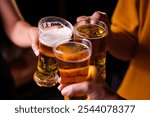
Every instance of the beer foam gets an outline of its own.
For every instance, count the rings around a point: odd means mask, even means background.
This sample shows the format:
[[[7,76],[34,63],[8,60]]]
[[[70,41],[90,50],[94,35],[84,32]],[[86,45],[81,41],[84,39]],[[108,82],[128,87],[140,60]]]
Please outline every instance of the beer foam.
[[[39,40],[40,42],[41,43],[47,46],[52,47],[55,42],[63,39],[67,39],[71,37],[72,35],[72,30],[70,28],[66,27],[59,27],[55,26],[53,27],[54,26],[50,27],[46,32],[40,34]]]

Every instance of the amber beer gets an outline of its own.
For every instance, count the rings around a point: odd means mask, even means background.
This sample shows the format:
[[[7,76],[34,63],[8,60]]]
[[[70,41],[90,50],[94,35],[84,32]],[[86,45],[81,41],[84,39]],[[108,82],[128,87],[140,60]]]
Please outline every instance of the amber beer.
[[[91,45],[90,41],[86,40],[82,40],[82,42],[78,42],[70,41],[62,43],[57,44],[54,48],[54,52],[56,57],[56,61],[57,61],[60,74],[62,81],[60,81],[64,84],[71,84],[84,81],[87,80],[88,75],[88,71],[90,62],[91,50]],[[81,96],[79,95],[75,97],[64,97],[65,100],[69,100],[67,99],[74,100],[85,99],[88,97],[84,96]]]
[[[106,77],[106,70],[105,66],[106,60],[106,41],[105,43],[106,39],[105,38],[108,33],[107,27],[105,23],[101,22],[97,22],[97,24],[93,24],[86,22],[82,21],[80,22],[75,25],[74,34],[74,38],[75,40],[79,40],[83,38],[85,38],[91,41],[93,49],[92,47],[92,50],[91,63],[89,64],[94,65],[97,67],[97,68],[101,76],[104,78]]]
[[[53,54],[52,47],[52,45],[45,42],[44,41],[42,37],[40,37],[39,42],[39,47],[40,53],[38,57],[38,61],[37,70],[34,75],[34,79],[39,86],[44,86],[46,87],[55,85],[57,82],[57,76],[56,76],[58,71],[56,61],[55,63],[55,58]]]
[[[72,36],[73,26],[68,22],[64,19],[58,17],[50,16],[48,17],[46,17],[40,20],[38,27],[39,29],[39,50],[40,52],[38,57],[38,61],[37,68],[36,72],[35,72],[33,77],[37,85],[44,87],[49,87],[53,86],[57,83],[58,75],[57,76],[58,70],[57,65],[55,57],[53,53],[53,49],[52,48],[54,43],[58,41],[60,41],[65,38],[69,38]]]

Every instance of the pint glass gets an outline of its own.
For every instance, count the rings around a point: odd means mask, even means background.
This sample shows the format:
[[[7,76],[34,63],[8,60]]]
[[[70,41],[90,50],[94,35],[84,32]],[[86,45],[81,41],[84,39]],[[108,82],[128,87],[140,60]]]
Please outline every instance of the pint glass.
[[[89,64],[94,65],[97,67],[97,68],[101,76],[105,79],[106,75],[106,70],[105,66],[106,58],[106,44],[105,40],[106,41],[105,37],[106,37],[108,33],[108,29],[106,24],[104,22],[100,21],[98,21],[94,24],[91,23],[91,21],[88,22],[83,20],[75,24],[74,29],[74,37],[72,37],[76,40],[79,40],[83,38],[85,38],[91,41],[92,45],[92,52],[91,63]]]
[[[70,38],[72,35],[73,31],[73,27],[71,23],[64,19],[59,17],[52,16],[48,16],[41,19],[38,24],[39,34],[39,50],[40,52],[38,58],[37,70],[34,74],[34,79],[37,84],[42,87],[49,87],[53,86],[57,83],[58,75],[57,76],[58,70],[55,58],[54,56],[52,47],[55,42],[65,38]]]
[[[58,64],[59,71],[62,81],[60,81],[64,84],[71,84],[84,81],[87,80],[88,76],[88,72],[90,63],[91,49],[92,44],[91,43],[89,40],[83,39],[79,41],[68,40],[63,42],[59,42],[54,45],[53,49],[56,59],[56,60]],[[83,96],[80,94],[74,97],[64,97],[65,100],[83,100],[87,99],[87,96]]]

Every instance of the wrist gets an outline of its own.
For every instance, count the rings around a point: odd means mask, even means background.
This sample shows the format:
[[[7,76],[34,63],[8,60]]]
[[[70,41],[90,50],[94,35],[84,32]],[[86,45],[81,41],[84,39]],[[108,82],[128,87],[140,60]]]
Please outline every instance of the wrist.
[[[124,100],[126,99],[122,97],[118,94],[117,93],[117,92],[112,89],[112,88],[107,85],[108,86],[105,86],[103,93],[103,99],[106,100]]]

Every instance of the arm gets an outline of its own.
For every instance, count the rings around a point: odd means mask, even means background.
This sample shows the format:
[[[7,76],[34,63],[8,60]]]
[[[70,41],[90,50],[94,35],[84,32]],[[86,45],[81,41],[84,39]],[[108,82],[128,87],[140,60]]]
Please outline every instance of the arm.
[[[17,5],[16,5],[14,0],[0,0],[0,14],[2,18],[4,28],[6,33],[12,42],[18,46],[23,47],[30,47],[31,45],[31,41],[29,33],[30,28],[31,28],[30,24],[27,23],[22,17],[17,7]]]
[[[90,65],[89,76],[89,80],[82,82],[68,85],[64,84],[60,84],[58,88],[61,91],[62,95],[72,97],[70,96],[75,96],[79,94],[81,95],[82,94],[83,96],[86,95],[88,96],[90,100],[104,100],[102,99],[107,100],[120,100],[125,99],[120,96],[108,86],[104,79],[100,77],[96,68],[97,67],[91,66]],[[59,80],[59,83],[61,83],[61,77]]]
[[[133,37],[126,32],[122,31],[123,32],[116,32],[118,33],[111,31],[108,37],[107,42],[107,48],[108,52],[114,56],[115,57],[122,60],[127,61],[131,59],[133,57],[138,45],[138,42],[136,37]]]
[[[119,0],[117,4],[111,20],[111,25],[110,38],[108,42],[108,51],[114,56],[123,60],[128,60],[132,58],[133,57],[138,45],[138,39],[139,21],[138,15],[139,11],[138,9],[139,7],[139,1],[137,0]]]

